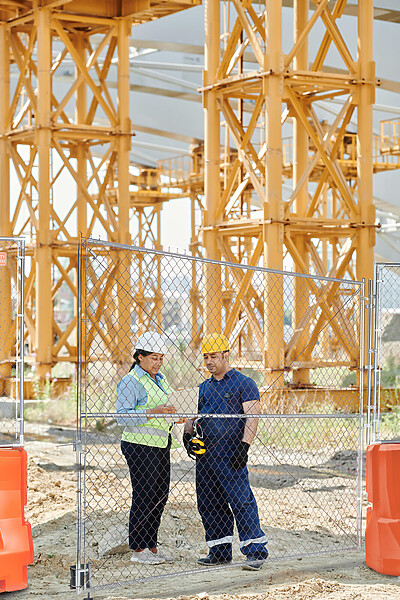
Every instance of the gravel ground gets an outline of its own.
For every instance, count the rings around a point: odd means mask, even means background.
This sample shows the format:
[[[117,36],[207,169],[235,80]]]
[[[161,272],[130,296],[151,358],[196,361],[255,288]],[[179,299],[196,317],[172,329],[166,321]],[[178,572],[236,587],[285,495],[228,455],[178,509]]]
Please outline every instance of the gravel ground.
[[[366,567],[364,552],[360,550],[323,554],[268,561],[260,572],[246,572],[241,569],[239,553],[230,567],[210,570],[197,569],[195,560],[196,554],[207,552],[204,543],[199,550],[191,541],[202,533],[192,496],[189,492],[192,486],[191,477],[182,476],[189,472],[190,466],[179,454],[173,478],[175,483],[166,513],[164,531],[166,550],[175,554],[176,562],[173,569],[161,564],[153,574],[140,575],[129,585],[96,590],[91,596],[97,600],[165,599],[186,600],[283,600],[291,598],[301,600],[400,600],[400,578],[378,574]],[[44,425],[27,424],[26,449],[29,457],[28,476],[28,503],[25,515],[32,525],[35,553],[35,563],[28,567],[29,587],[25,590],[4,594],[4,599],[51,598],[65,600],[76,597],[76,592],[69,589],[69,567],[76,563],[76,478],[75,455],[71,446],[65,445],[71,441],[72,430]],[[264,468],[257,463],[252,466],[253,487],[259,503],[267,492],[270,505],[266,529],[277,549],[280,543],[284,550],[292,535],[303,545],[321,543],[331,547],[333,536],[329,527],[318,526],[321,516],[318,512],[314,513],[300,504],[296,507],[290,503],[290,487],[285,480],[287,474],[268,466]],[[328,464],[320,465],[315,473],[307,473],[302,467],[294,468],[291,477],[302,484],[305,497],[317,493],[331,499],[332,506],[345,524],[351,516],[347,507],[341,514],[340,495],[352,470],[350,455],[341,455]],[[117,568],[122,580],[131,578],[129,554],[120,549],[122,553],[109,555],[97,542],[93,542],[99,560],[106,564],[107,569]],[[105,530],[112,525],[116,510],[102,517]],[[116,474],[115,483],[123,481],[124,474]],[[326,478],[322,477],[328,468],[333,468]],[[99,474],[99,488],[105,485]],[[184,514],[195,516],[185,520]],[[108,477],[108,483],[112,486],[113,479]]]

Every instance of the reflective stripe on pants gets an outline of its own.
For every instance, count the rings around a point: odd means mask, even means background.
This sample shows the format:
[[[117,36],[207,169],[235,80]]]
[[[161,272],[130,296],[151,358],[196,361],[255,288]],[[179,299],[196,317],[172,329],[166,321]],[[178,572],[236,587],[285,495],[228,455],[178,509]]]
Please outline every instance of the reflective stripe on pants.
[[[239,532],[241,552],[246,555],[253,555],[261,558],[268,555],[266,548],[267,539],[260,526],[258,510],[254,495],[250,487],[247,468],[236,470],[232,469],[229,457],[215,457],[205,453],[204,457],[197,458],[196,473],[196,488],[198,507],[205,531],[206,540],[211,552],[218,551],[218,544],[224,545],[224,553],[227,558],[231,552],[231,542],[234,531],[234,518]]]

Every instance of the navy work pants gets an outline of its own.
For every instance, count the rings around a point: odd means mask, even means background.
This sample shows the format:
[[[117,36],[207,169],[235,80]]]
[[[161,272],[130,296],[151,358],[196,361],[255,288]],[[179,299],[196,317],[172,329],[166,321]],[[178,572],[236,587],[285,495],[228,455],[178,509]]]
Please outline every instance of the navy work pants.
[[[157,547],[157,537],[161,519],[169,495],[170,475],[170,442],[167,448],[158,448],[131,443],[122,440],[121,449],[129,468],[132,487],[132,502],[129,520],[129,548],[135,550],[141,550]]]
[[[196,470],[196,488],[198,508],[205,531],[206,540],[210,553],[219,558],[231,559],[232,555],[232,544],[235,519],[239,535],[241,552],[245,555],[257,558],[265,558],[269,555],[266,546],[267,539],[260,526],[258,510],[255,497],[250,487],[247,467],[236,470],[232,468],[228,457],[216,457],[209,454],[205,455],[197,459]]]

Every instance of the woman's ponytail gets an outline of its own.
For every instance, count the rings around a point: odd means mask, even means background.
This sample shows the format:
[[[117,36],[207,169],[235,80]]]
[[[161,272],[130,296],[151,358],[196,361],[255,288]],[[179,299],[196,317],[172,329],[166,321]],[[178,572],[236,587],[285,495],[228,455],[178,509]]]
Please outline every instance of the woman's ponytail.
[[[152,352],[139,349],[135,349],[134,355],[133,356],[134,362],[133,362],[129,371],[129,372],[133,370],[133,369],[136,365],[140,365],[139,356],[139,355],[143,356],[147,356],[151,354],[152,354]]]

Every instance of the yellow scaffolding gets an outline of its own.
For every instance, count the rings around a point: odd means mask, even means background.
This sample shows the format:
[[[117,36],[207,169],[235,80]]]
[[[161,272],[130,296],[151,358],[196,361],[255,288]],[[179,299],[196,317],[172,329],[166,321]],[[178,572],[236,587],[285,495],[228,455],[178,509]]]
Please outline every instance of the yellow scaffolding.
[[[219,0],[205,0],[206,39],[205,70],[203,93],[205,113],[205,210],[203,236],[206,257],[257,264],[262,256],[265,267],[283,270],[284,255],[290,255],[295,271],[341,278],[348,274],[355,279],[372,279],[375,235],[375,212],[372,195],[373,156],[372,111],[376,83],[372,49],[373,2],[369,0],[358,4],[357,56],[350,50],[340,31],[340,20],[346,5],[346,0],[336,2],[332,10],[328,0],[317,2],[311,12],[308,0],[294,0],[294,30],[289,51],[284,53],[282,36],[283,26],[282,0],[269,0],[258,6],[246,0],[227,0],[223,4],[223,23]],[[284,340],[282,298],[269,294],[269,278],[267,274],[264,295],[260,295],[246,282],[247,295],[252,293],[263,322],[265,384],[282,387],[284,370],[293,369],[293,383],[307,385],[312,361],[296,362],[297,348],[312,348],[330,316],[329,304],[336,301],[334,283],[320,295],[308,279],[299,279],[294,289],[293,335],[289,343]],[[344,101],[332,124],[320,123],[315,103],[326,99]],[[356,368],[359,361],[358,351],[344,342],[339,323],[331,323],[351,369]],[[283,131],[291,120],[293,139],[291,167],[285,171],[283,157]],[[219,166],[220,127],[226,127],[225,156],[232,155],[230,147],[233,141],[237,155],[223,161],[227,168],[222,179]],[[309,319],[304,319],[304,308],[311,294],[315,294],[321,315],[312,330]],[[244,307],[235,305],[236,314],[228,314],[224,331],[230,336]],[[341,63],[336,71],[325,67],[326,58],[331,46],[338,53]],[[311,55],[309,39],[315,27],[323,28],[322,42]],[[282,182],[289,176],[292,180],[292,191],[288,200],[283,201]],[[349,140],[348,127],[357,108],[357,133]],[[243,334],[256,336],[257,325],[253,323],[243,330]],[[239,294],[244,293],[243,282],[231,282]],[[342,159],[350,143],[353,161]],[[261,213],[254,217],[249,206],[259,206]],[[209,322],[204,314],[205,328],[214,328],[216,322]]]
[[[132,201],[130,190],[129,155],[133,133],[129,111],[129,39],[132,26],[171,14],[198,4],[199,0],[148,0],[138,3],[131,0],[119,3],[102,0],[23,2],[0,0],[0,139],[1,215],[0,236],[24,235],[28,237],[27,254],[30,258],[26,281],[26,307],[27,337],[39,377],[45,377],[57,361],[76,361],[76,315],[63,331],[54,317],[54,300],[64,282],[77,299],[77,250],[79,234],[90,236],[96,233],[116,242],[130,243],[129,220]],[[54,84],[54,78],[65,62],[75,70],[74,83],[68,87]],[[60,200],[58,183],[66,178],[76,188],[74,197]],[[120,293],[123,297],[129,270],[125,264],[117,264]],[[18,194],[15,206],[10,206],[10,163],[14,172]],[[112,65],[117,65],[117,96],[108,86],[107,80]],[[144,232],[145,206],[138,205],[139,232]],[[16,84],[10,93],[10,70],[16,73]],[[120,301],[121,310],[129,310],[128,304]],[[123,333],[116,330],[116,340]],[[159,219],[159,208],[154,208],[155,213]]]
[[[2,186],[0,236],[28,235],[27,253],[31,260],[26,279],[27,338],[41,378],[57,361],[76,361],[76,316],[62,330],[54,316],[54,300],[64,283],[77,299],[77,237],[99,234],[112,241],[160,248],[162,202],[178,197],[189,197],[192,205],[191,251],[196,255],[255,265],[262,260],[265,266],[281,271],[285,257],[290,255],[296,271],[336,277],[372,278],[375,214],[372,198],[372,172],[399,168],[399,120],[384,123],[380,138],[372,136],[372,107],[376,82],[372,52],[372,0],[358,3],[357,56],[351,52],[340,32],[340,19],[346,8],[346,0],[316,2],[310,11],[308,0],[295,0],[293,41],[287,54],[282,51],[282,0],[266,0],[265,7],[245,0],[206,0],[205,63],[203,98],[205,113],[205,146],[194,148],[190,158],[160,163],[156,169],[137,169],[135,175],[129,172],[129,150],[133,133],[129,113],[129,39],[131,26],[188,8],[200,2],[122,2],[120,12],[113,2],[34,2],[0,1],[0,170]],[[311,362],[295,363],[296,349],[314,343],[325,325],[327,303],[336,301],[333,284],[318,300],[323,315],[312,331],[304,318],[302,303],[313,292],[306,280],[299,281],[294,292],[293,337],[289,342],[283,338],[283,303],[269,297],[267,276],[265,295],[259,296],[249,280],[218,285],[219,303],[228,317],[207,313],[207,296],[214,293],[218,270],[210,263],[204,273],[205,292],[200,292],[193,266],[192,339],[198,346],[203,316],[205,329],[220,329],[244,346],[255,335],[265,357],[261,367],[279,387],[289,363],[295,383],[307,385]],[[319,121],[315,103],[331,98],[343,101],[332,123]],[[66,59],[74,65],[75,81],[67,90],[52,81]],[[161,286],[154,286],[154,312],[149,316],[139,315],[139,329],[145,329],[151,319],[161,323]],[[76,188],[76,195],[61,206],[56,199],[58,182],[67,176]],[[358,361],[354,348],[345,346],[336,323],[336,338],[329,343],[342,346],[349,366],[356,369]],[[280,311],[280,326],[271,332],[250,316],[250,298],[265,324]],[[116,263],[121,299],[128,286],[128,265]],[[316,26],[323,26],[322,42],[311,56],[308,39]],[[15,206],[10,206],[10,162],[15,174],[19,194]],[[342,63],[335,72],[324,65],[331,46],[338,54]],[[117,65],[117,94],[106,84],[112,65]],[[138,235],[132,241],[128,223],[136,218]],[[290,197],[284,201],[282,187],[287,180],[292,182]],[[194,217],[195,210],[202,212],[201,240]],[[357,112],[357,134],[348,130],[351,120]],[[284,140],[284,130],[293,122],[291,142]],[[16,84],[10,94],[10,70],[17,72]],[[242,301],[231,303],[231,284]],[[146,301],[145,291],[137,297],[138,305]],[[115,341],[121,335],[116,324]]]

